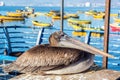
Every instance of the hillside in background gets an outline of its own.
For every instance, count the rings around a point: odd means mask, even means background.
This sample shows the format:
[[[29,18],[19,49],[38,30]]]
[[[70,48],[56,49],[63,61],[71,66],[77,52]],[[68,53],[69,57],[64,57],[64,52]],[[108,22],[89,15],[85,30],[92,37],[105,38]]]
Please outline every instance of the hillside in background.
[[[0,1],[4,2],[6,6],[60,6],[61,0],[0,0]],[[65,6],[73,7],[77,6],[75,7],[85,7],[86,5],[86,3],[90,3],[90,6],[95,7],[101,6],[105,6],[105,0],[74,0],[74,2],[73,4],[73,0],[64,0],[65,2]],[[120,0],[113,0],[115,1],[111,0],[111,5],[115,7],[116,7],[120,6]]]

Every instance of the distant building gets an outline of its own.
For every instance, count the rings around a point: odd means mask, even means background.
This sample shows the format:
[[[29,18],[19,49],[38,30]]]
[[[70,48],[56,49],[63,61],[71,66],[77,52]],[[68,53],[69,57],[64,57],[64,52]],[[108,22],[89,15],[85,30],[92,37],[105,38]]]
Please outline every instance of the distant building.
[[[85,7],[90,7],[91,5],[91,3],[90,2],[86,2],[85,5]]]
[[[0,4],[0,6],[4,6],[4,2],[1,1]]]

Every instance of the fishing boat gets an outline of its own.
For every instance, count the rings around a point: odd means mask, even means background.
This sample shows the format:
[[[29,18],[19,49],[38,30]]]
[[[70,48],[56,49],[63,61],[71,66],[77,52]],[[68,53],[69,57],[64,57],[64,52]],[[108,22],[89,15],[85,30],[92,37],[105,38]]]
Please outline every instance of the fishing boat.
[[[60,11],[55,10],[51,10],[51,11],[45,14],[45,15],[50,17],[54,15],[60,14]]]
[[[103,31],[105,29],[98,27],[92,27],[89,25],[70,25],[72,26],[74,30],[80,30],[85,31],[87,30],[92,31],[94,30],[97,31],[95,30],[99,31]]]
[[[53,14],[52,19],[56,20],[60,20],[61,18],[62,17],[58,15],[54,15]],[[67,19],[69,17],[65,16],[64,15],[63,19]]]
[[[66,20],[69,22],[67,23],[74,24],[91,24],[91,21],[89,20],[83,20],[70,18],[71,19]]]
[[[115,22],[119,22],[120,24],[120,18],[114,18],[114,19]]]
[[[103,19],[105,16],[105,12],[97,12],[97,14],[95,14],[94,13],[93,18],[99,19]]]
[[[79,15],[77,14],[66,14],[68,18],[79,18]]]
[[[90,11],[86,11],[85,14],[88,15],[96,15],[97,13],[97,11],[95,10],[88,10]]]
[[[112,23],[114,24],[110,24],[111,30],[114,32],[120,32],[120,24],[118,23]]]
[[[88,28],[89,26],[90,28],[91,21],[89,20],[82,20],[70,18],[69,20],[68,18],[68,24],[73,27],[74,30],[87,30]],[[92,28],[91,27],[91,29],[92,29]]]
[[[7,16],[18,17],[22,17],[24,15],[22,13],[14,12],[7,12],[7,14],[6,12]]]
[[[56,14],[61,12],[58,10],[52,10],[48,13],[52,14]]]
[[[110,16],[112,17],[116,17],[120,15],[116,13],[115,13],[111,13]]]
[[[40,22],[35,20],[33,22],[32,20],[32,24],[35,26],[44,27],[51,27],[52,25],[53,24],[42,22]]]
[[[98,15],[93,15],[94,18],[99,19],[104,19],[105,15],[103,14],[96,14]]]
[[[77,37],[83,36],[87,36],[87,32],[83,31],[73,31],[72,34],[74,36],[79,36]],[[103,33],[91,32],[91,36],[94,37],[102,37],[104,34]]]
[[[24,20],[24,18],[22,17],[13,17],[4,15],[0,15],[0,19],[3,20]]]

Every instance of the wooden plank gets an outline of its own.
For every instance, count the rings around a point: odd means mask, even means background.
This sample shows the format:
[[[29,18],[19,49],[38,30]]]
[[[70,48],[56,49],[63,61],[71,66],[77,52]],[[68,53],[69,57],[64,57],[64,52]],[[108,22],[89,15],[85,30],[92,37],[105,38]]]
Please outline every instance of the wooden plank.
[[[95,70],[82,73],[67,75],[47,75],[33,74],[31,73],[27,74],[23,74],[12,78],[9,80],[29,80],[27,79],[32,80],[120,80],[120,72],[111,70],[103,69],[101,70]],[[107,74],[104,74],[105,73]]]

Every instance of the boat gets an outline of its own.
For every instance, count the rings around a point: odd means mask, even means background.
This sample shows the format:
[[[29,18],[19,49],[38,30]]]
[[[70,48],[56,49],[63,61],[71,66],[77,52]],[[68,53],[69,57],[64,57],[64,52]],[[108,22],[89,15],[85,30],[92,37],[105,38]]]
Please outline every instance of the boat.
[[[7,14],[6,12],[7,16],[18,17],[23,17],[23,14],[22,13],[14,12],[7,12]]]
[[[120,23],[120,18],[114,18],[114,21]]]
[[[52,10],[48,13],[52,14],[56,14],[61,12],[58,10]]]
[[[96,31],[103,31],[105,29],[96,27],[92,27],[89,25],[70,25],[72,26],[74,30],[76,30],[87,31],[85,30],[89,31],[87,30],[91,31],[95,30]]]
[[[97,13],[97,11],[95,10],[88,10],[90,11],[86,11],[85,14],[88,15],[96,15]]]
[[[120,32],[120,24],[118,23],[113,23],[111,24],[110,25],[111,31],[116,32]]]
[[[58,15],[54,15],[53,14],[52,19],[56,20],[60,20],[61,18],[62,17]],[[67,19],[69,17],[65,16],[64,15],[63,19]]]
[[[27,17],[28,16],[32,14],[34,14],[34,8],[28,7],[28,6],[24,8],[26,9],[21,10],[17,9],[16,12],[17,13],[21,13],[22,15]]]
[[[53,24],[42,22],[40,22],[35,20],[33,22],[32,20],[32,24],[35,26],[44,27],[51,27],[52,25]]]
[[[5,15],[0,15],[0,20],[24,20],[24,18],[22,17],[13,17]]]
[[[98,15],[93,15],[93,18],[98,19],[104,19],[105,18],[105,14],[96,14]]]
[[[87,32],[83,31],[73,31],[72,34],[74,36],[79,36],[77,37],[83,36],[87,36]],[[91,32],[91,36],[94,37],[100,37],[104,36],[104,33]]]
[[[50,17],[54,15],[58,15],[59,14],[60,16],[60,11],[54,10],[52,10],[47,13],[45,15]]]
[[[68,18],[79,18],[79,15],[77,14],[66,14]]]
[[[89,26],[90,28],[91,21],[89,20],[82,20],[70,18],[69,20],[68,18],[68,21],[69,25],[73,27],[74,30],[87,30],[88,28]]]
[[[120,15],[116,13],[111,13],[110,16],[113,17],[118,17]]]
[[[66,21],[68,21],[68,23],[73,24],[91,24],[91,21],[89,20],[83,20],[70,18]]]
[[[84,31],[87,30],[91,31],[92,30],[103,31],[104,29],[103,28],[93,27],[90,26],[91,22],[90,20],[86,20],[72,19],[68,19],[69,24],[72,28],[73,27],[74,30],[80,30]]]
[[[98,19],[104,19],[105,17],[105,12],[97,12],[97,14],[95,14],[94,13],[93,18]]]

